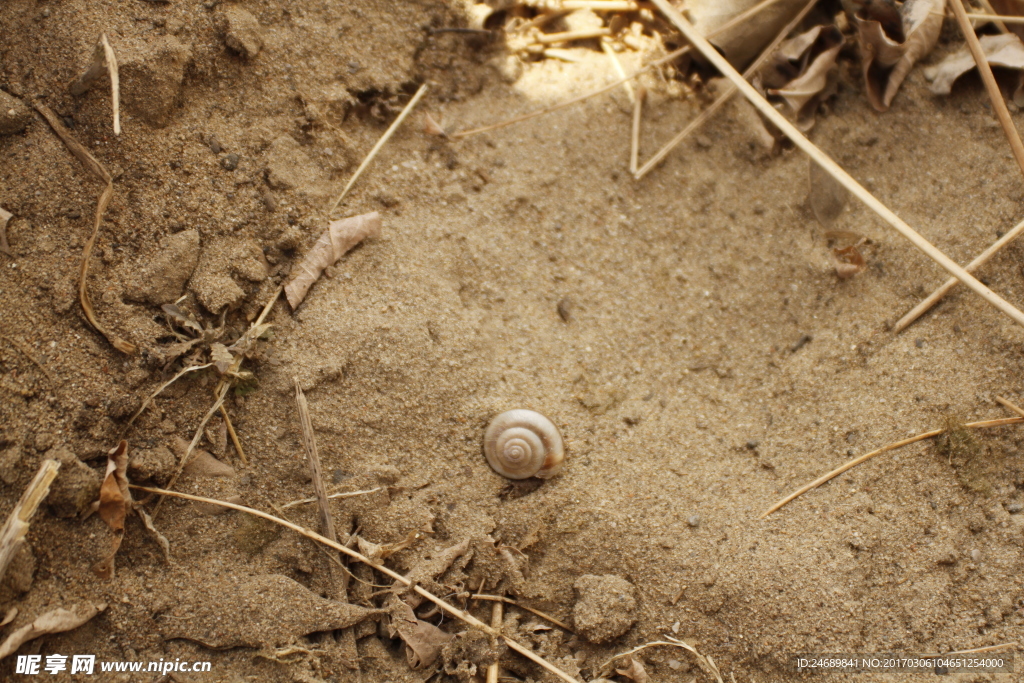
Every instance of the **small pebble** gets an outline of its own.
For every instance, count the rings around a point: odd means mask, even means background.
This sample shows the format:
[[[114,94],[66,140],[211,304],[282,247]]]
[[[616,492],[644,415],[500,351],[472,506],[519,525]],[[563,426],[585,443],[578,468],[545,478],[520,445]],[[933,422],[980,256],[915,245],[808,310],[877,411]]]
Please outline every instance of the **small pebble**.
[[[670,659],[667,663],[670,668],[674,670],[678,670],[683,667],[680,661],[674,659]]]
[[[562,299],[558,302],[556,307],[558,315],[563,321],[567,323],[570,321],[572,314],[572,301],[567,297]]]
[[[973,549],[970,554],[973,562],[978,563],[982,560],[982,552],[978,549]]]
[[[748,440],[745,445],[746,445],[746,448],[752,450],[756,449],[759,445],[759,441],[757,440]]]
[[[1011,514],[1016,514],[1021,512],[1024,507],[1019,503],[1010,503],[1006,505],[1006,510]]]
[[[920,338],[919,338],[914,341],[916,348],[923,348],[924,344],[924,339]]]
[[[239,154],[231,153],[223,157],[220,161],[221,166],[226,170],[231,171],[235,170],[237,168],[239,161]]]
[[[216,137],[211,135],[208,140],[208,145],[211,151],[215,154],[219,154],[224,150]]]
[[[687,522],[689,526],[695,528],[700,525],[701,519],[699,515],[694,514],[687,517]]]

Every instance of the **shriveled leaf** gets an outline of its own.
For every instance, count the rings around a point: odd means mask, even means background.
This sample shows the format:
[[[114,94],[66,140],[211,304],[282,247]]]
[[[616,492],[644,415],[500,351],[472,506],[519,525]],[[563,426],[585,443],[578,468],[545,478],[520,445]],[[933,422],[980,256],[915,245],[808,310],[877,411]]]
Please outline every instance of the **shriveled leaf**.
[[[310,287],[318,280],[324,269],[338,261],[343,255],[367,237],[376,237],[379,233],[381,225],[379,212],[373,212],[335,221],[331,221],[328,228],[319,239],[296,269],[297,275],[284,288],[289,303],[293,310],[302,302]]]
[[[685,5],[687,13],[697,30],[706,36],[712,33],[717,33],[709,39],[716,47],[720,48],[730,62],[741,69],[751,62],[754,58],[807,3],[803,0],[782,0],[764,8],[748,21],[743,21],[721,34],[718,29],[744,12],[757,5],[760,0],[687,0]]]
[[[445,632],[433,625],[417,618],[412,608],[397,597],[391,597],[388,609],[391,616],[390,628],[392,636],[397,635],[405,642],[407,661],[413,670],[428,667],[434,663],[440,655],[442,647],[452,639],[453,635]]]
[[[117,446],[108,453],[108,461],[104,480],[101,486],[98,511],[99,515],[108,525],[115,532],[123,531],[125,518],[132,499],[128,485],[126,472],[128,461],[128,446],[126,440],[121,440]]]
[[[18,607],[13,607],[9,609],[0,623],[0,627],[4,627],[13,621],[17,616],[19,612]]]
[[[1017,34],[1006,34],[982,36],[978,38],[987,62],[993,66],[1024,70],[1024,44]],[[926,75],[931,81],[929,88],[934,94],[947,95],[951,92],[953,84],[961,75],[977,66],[968,48],[965,46],[960,50],[949,55],[933,68],[926,71]],[[1022,89],[1018,86],[1018,92]],[[1018,98],[1016,93],[1014,99]]]
[[[123,440],[109,452],[106,473],[100,489],[98,504],[96,509],[99,515],[108,525],[115,535],[111,542],[107,555],[93,566],[94,573],[101,578],[108,579],[113,577],[115,569],[115,558],[123,539],[125,519],[132,503],[126,472],[128,460],[128,449],[127,442]]]
[[[373,543],[360,536],[357,539],[357,545],[359,552],[371,560],[378,563],[382,561],[383,557],[383,546],[379,544]]]
[[[444,128],[428,113],[424,113],[423,119],[424,123],[424,132],[429,135],[433,135],[443,137],[447,137],[447,134]]]
[[[221,374],[225,374],[230,368],[235,359],[226,346],[220,343],[215,343],[211,345],[211,359],[214,365]]]
[[[198,585],[196,590],[183,595],[182,602],[173,609],[178,619],[171,620],[171,629],[165,637],[191,640],[212,648],[249,647],[270,647],[289,644],[297,638],[311,633],[342,629],[386,612],[322,598],[290,578],[279,575],[265,575],[224,582],[212,581],[207,585]]]
[[[175,304],[164,304],[161,307],[168,320],[180,326],[193,332],[197,335],[202,336],[204,332],[203,328],[189,315]]]
[[[782,99],[802,129],[809,130],[813,125],[815,112],[819,103],[833,92],[835,82],[832,76],[839,52],[843,45],[843,36],[835,26],[819,26],[787,42],[793,45],[779,47],[785,62],[776,61],[774,67],[777,73],[788,67],[797,73],[781,87],[767,89],[768,94]]]
[[[438,553],[433,553],[430,558],[415,565],[406,575],[413,585],[422,585],[430,590],[434,590],[437,586],[432,585],[435,579],[448,571],[456,560],[470,554],[470,542],[468,538],[462,542],[445,549]],[[410,591],[405,600],[414,607],[418,607],[424,598],[415,592]],[[465,560],[461,564],[465,566]]]
[[[866,266],[866,261],[856,245],[846,247],[833,249],[832,253],[835,263],[836,273],[840,279],[847,279],[863,271]]]
[[[842,212],[849,200],[849,193],[833,176],[812,160],[809,160],[809,191],[808,200],[815,215],[822,227],[829,229]]]
[[[13,257],[14,255],[9,246],[6,229],[9,221],[14,215],[0,207],[0,251],[8,255]]]
[[[627,659],[626,665],[621,668],[616,667],[616,673],[629,679],[637,683],[648,683],[649,677],[640,661],[630,656]]]
[[[852,17],[857,30],[868,99],[876,110],[882,112],[887,111],[900,86],[915,63],[931,52],[937,42],[941,30],[946,0],[908,0],[899,7],[900,22],[896,23],[890,15],[893,6],[881,2],[855,3],[861,7]]]
[[[68,631],[76,628],[87,622],[100,612],[106,609],[106,603],[95,606],[90,606],[75,612],[60,608],[48,612],[38,617],[32,622],[16,630],[9,635],[0,646],[0,660],[14,653],[23,644],[40,636]]]

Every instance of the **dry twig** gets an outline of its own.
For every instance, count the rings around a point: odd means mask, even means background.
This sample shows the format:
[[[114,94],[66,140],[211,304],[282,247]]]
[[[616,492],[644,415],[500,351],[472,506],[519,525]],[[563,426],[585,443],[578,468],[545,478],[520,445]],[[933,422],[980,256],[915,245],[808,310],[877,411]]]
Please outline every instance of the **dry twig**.
[[[944,427],[898,441],[892,443],[853,459],[810,483],[801,487],[773,505],[759,517],[763,519],[801,495],[829,481],[837,476],[858,465],[883,453],[920,441],[940,435],[947,431]],[[1024,417],[1013,417],[962,424],[962,427],[976,429],[1024,423]]]
[[[375,157],[380,150],[416,105],[427,90],[427,84],[423,83],[402,111],[380,139],[369,152],[332,205],[328,211],[328,215],[332,214],[364,170]]]
[[[518,608],[531,613],[555,625],[569,633],[575,634],[574,630],[563,622],[539,610],[522,604],[510,598],[503,596],[491,595],[478,593],[474,593],[467,596],[472,600],[480,600],[494,602],[501,602]]]
[[[894,334],[897,334],[910,325],[942,299],[951,290],[958,284],[959,280],[954,277],[949,279],[941,286],[902,317],[894,326]],[[967,265],[963,269],[968,272],[973,272],[989,261],[998,251],[1018,237],[1024,230],[1024,220],[1014,227]]]
[[[383,487],[376,487],[372,489],[349,492],[340,492],[327,495],[328,499],[346,498],[370,494],[383,490]],[[292,507],[319,501],[316,497],[291,501],[280,506],[281,511]]]
[[[104,183],[105,187],[98,199],[93,230],[83,252],[79,278],[79,297],[81,305],[88,321],[94,328],[106,337],[116,349],[127,354],[134,354],[138,350],[135,345],[111,334],[100,323],[96,317],[87,288],[88,269],[92,251],[96,241],[105,211],[113,195],[113,186],[112,177],[102,164],[82,145],[75,139],[48,107],[38,102],[33,102],[33,106],[47,121],[69,150],[82,164],[89,171]]]
[[[1020,324],[1024,325],[1024,314],[968,273],[918,233],[870,193],[832,159],[815,145],[778,111],[733,68],[731,64],[702,37],[682,14],[667,0],[651,0],[655,5],[718,70],[733,82],[754,106],[792,141],[848,190],[919,249],[991,304]]]
[[[631,136],[631,149],[629,167],[630,174],[636,174],[637,170],[639,153],[639,144],[643,101],[646,96],[646,89],[641,85],[637,91],[634,103]]]
[[[14,557],[25,542],[25,538],[30,526],[29,522],[38,506],[48,493],[51,483],[57,475],[60,465],[59,460],[47,459],[42,462],[39,469],[10,514],[0,533],[0,580],[4,577],[7,569]]]
[[[169,490],[131,485],[131,488],[158,495],[214,504],[256,516],[290,529],[306,537],[321,543],[373,568],[430,601],[446,612],[475,628],[495,637],[500,637],[510,649],[514,650],[568,683],[578,683],[575,679],[511,637],[503,636],[495,629],[468,613],[463,611],[403,576],[381,564],[375,562],[358,552],[301,526],[253,508],[224,501]]]
[[[220,410],[222,415],[228,432],[238,456],[245,465],[249,464],[241,444],[225,406],[221,403]]]
[[[998,395],[995,400],[1002,405],[1022,417],[1024,417],[1024,409],[1022,409],[1010,401]]]

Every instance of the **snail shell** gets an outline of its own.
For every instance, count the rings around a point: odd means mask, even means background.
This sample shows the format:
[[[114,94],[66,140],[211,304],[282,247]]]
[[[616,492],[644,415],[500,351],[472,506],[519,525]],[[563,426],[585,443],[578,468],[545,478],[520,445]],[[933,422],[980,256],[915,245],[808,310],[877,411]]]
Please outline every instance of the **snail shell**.
[[[496,472],[510,479],[525,479],[531,477],[546,479],[555,476],[562,468],[564,457],[564,449],[562,437],[556,426],[549,419],[534,411],[522,409],[506,411],[495,417],[487,427],[484,440],[484,452],[489,464]]]

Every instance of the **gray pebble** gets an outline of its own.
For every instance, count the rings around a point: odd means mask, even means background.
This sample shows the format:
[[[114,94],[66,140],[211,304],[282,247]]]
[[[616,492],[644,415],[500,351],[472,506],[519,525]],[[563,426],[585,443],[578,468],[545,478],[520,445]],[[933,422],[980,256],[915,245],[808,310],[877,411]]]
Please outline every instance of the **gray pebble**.
[[[753,440],[748,440],[745,445],[748,449],[752,450],[756,449],[759,445],[759,440],[755,440],[751,439]]]
[[[687,517],[687,522],[689,526],[695,528],[700,525],[701,519],[699,515],[694,514]]]
[[[556,306],[558,315],[563,321],[567,323],[570,321],[572,313],[572,301],[567,296],[558,302]]]
[[[1011,514],[1016,514],[1021,512],[1024,507],[1021,503],[1010,503],[1006,505],[1006,510]]]
[[[239,161],[239,154],[231,153],[223,157],[220,161],[221,165],[225,170],[232,171],[237,168]]]
[[[219,154],[224,150],[216,137],[211,135],[208,140],[208,145],[211,151],[215,154]]]

